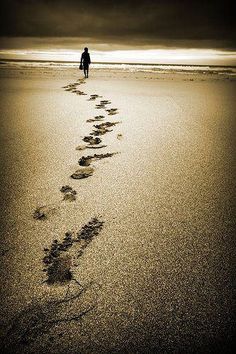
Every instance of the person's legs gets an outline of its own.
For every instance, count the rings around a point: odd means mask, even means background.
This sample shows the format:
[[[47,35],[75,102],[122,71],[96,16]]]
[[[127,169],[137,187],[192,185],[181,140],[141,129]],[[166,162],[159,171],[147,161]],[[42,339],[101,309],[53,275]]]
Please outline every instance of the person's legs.
[[[84,67],[84,72],[85,78],[88,78],[88,65],[85,64]]]

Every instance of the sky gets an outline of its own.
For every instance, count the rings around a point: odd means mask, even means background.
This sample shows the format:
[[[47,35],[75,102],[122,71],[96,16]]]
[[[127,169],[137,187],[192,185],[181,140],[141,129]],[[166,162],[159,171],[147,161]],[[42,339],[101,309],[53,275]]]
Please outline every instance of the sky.
[[[94,61],[119,62],[174,63],[236,65],[236,36],[233,5],[234,1],[230,0],[219,1],[183,0],[121,0],[111,1],[103,0],[97,1],[89,0],[1,0],[0,43],[0,58],[55,60],[77,60],[84,46],[88,46]]]

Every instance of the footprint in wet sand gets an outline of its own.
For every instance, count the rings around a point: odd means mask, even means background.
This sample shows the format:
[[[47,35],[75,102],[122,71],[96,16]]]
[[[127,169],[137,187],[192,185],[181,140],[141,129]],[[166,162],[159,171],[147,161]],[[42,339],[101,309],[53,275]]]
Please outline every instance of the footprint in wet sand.
[[[102,135],[107,134],[105,133],[113,131],[110,129],[107,128],[109,128],[116,125],[121,122],[102,122],[102,123],[94,125],[93,125],[96,130],[94,130],[89,134],[92,135],[96,135],[94,136]]]
[[[72,83],[74,84],[69,84],[63,87],[66,91],[71,91],[76,89],[76,87],[80,84],[76,83]]]
[[[95,106],[96,109],[105,109],[107,104],[111,104],[111,101],[105,100],[101,100],[100,103]]]
[[[112,132],[112,130],[110,129],[105,128],[101,128],[99,129],[94,130],[89,134],[92,135],[97,136],[107,134],[105,133]]]
[[[87,142],[91,145],[100,144],[102,140],[101,139],[97,137],[95,138],[91,136],[85,136],[83,139],[84,142]]]
[[[49,206],[44,205],[36,208],[33,214],[33,218],[37,220],[44,220],[48,218],[48,216],[55,213],[56,209],[55,207]]]
[[[102,100],[101,99],[100,104],[104,105],[109,104],[111,104],[111,101],[107,100]]]
[[[92,101],[98,99],[96,98],[100,98],[103,97],[96,94],[93,94],[89,96],[91,97],[87,100],[90,101]]]
[[[80,166],[89,166],[92,162],[93,161],[99,160],[105,158],[111,157],[116,154],[118,153],[116,152],[117,153],[113,153],[97,154],[92,155],[94,156],[87,155],[89,156],[82,156],[79,160],[79,162],[78,160]]]
[[[44,252],[45,254],[42,261],[43,261],[45,267],[44,270],[47,274],[46,282],[50,284],[67,282],[72,279],[72,273],[71,269],[72,265],[72,257],[67,253],[71,247],[75,244],[77,245],[77,249],[75,250],[75,254],[77,258],[81,257],[85,249],[92,241],[94,237],[98,236],[103,227],[104,222],[96,218],[92,218],[89,222],[82,227],[78,233],[67,231],[61,243],[57,239],[52,242],[50,248],[44,248]]]
[[[95,168],[93,168],[89,166],[90,167],[85,167],[77,169],[71,176],[71,178],[76,179],[82,179],[87,178],[93,175],[94,169]]]
[[[76,148],[76,150],[80,150],[78,151],[85,150],[87,147],[87,145],[83,144],[84,145],[78,145]]]
[[[106,117],[104,116],[100,115],[98,116],[94,116],[96,117],[87,120],[86,122],[90,122],[88,123],[93,122],[100,121],[104,119]]]
[[[97,306],[99,284],[93,281],[87,284],[81,285],[75,277],[75,271],[76,263],[80,257],[84,254],[85,250],[100,233],[105,222],[95,217],[88,222],[77,232],[66,231],[62,241],[54,240],[48,248],[44,248],[44,254],[42,258],[43,270],[46,276],[44,283],[51,287],[51,291],[53,291],[53,286],[56,285],[54,297],[49,299],[42,299],[37,296],[28,304],[13,316],[1,338],[1,344],[2,352],[7,353],[26,352],[31,351],[34,342],[41,339],[43,335],[47,334],[51,344],[52,340],[56,340],[58,335],[62,336],[65,334],[60,331],[60,325],[75,323],[81,329],[84,317]],[[62,295],[57,296],[58,286],[62,286]]]
[[[78,79],[77,81],[77,85],[84,84],[86,83],[85,79],[81,78],[83,79]]]
[[[72,91],[78,95],[88,95],[82,91],[78,90],[74,90],[76,91]]]
[[[77,94],[78,95],[88,95],[82,91],[78,90],[78,86],[85,83],[85,81],[79,80],[80,81],[70,84],[69,84],[65,86],[62,87],[66,90],[64,91],[66,91]]]
[[[97,109],[104,109],[105,107],[105,105],[103,104],[98,104],[94,107]]]
[[[89,166],[91,164],[93,156],[90,156],[90,155],[86,157],[84,156],[82,156],[79,160],[79,165],[82,166]]]
[[[108,112],[108,115],[114,115],[118,113],[118,109],[116,108],[113,108],[105,110]]]
[[[111,127],[116,125],[120,123],[119,121],[113,122],[112,122],[106,121],[108,122],[103,122],[99,124],[93,125],[95,128],[99,129]]]
[[[117,133],[117,139],[120,140],[124,137],[123,136],[120,132],[118,135]]]
[[[60,190],[64,195],[63,200],[68,201],[75,201],[76,199],[77,192],[71,187],[67,185],[65,186],[63,186]]]

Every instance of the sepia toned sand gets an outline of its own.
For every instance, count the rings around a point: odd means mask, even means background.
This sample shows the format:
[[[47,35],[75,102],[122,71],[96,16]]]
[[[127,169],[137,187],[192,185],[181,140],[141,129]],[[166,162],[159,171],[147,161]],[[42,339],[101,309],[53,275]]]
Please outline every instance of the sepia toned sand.
[[[5,351],[11,353],[189,353],[228,352],[232,343],[235,321],[234,308],[235,212],[235,108],[234,99],[235,81],[226,78],[195,75],[158,75],[142,73],[91,72],[91,77],[76,88],[87,95],[66,91],[65,87],[82,77],[80,72],[40,70],[1,70],[1,175],[1,340]],[[43,259],[56,239],[61,244],[66,232],[71,231],[73,239],[92,218],[98,218],[102,225],[86,247],[73,240],[60,266],[71,272],[72,276],[64,281],[49,284]],[[82,140],[94,129],[93,124],[104,122],[120,122],[110,127],[111,131],[99,136],[105,146],[97,150],[86,148],[80,151],[77,146],[89,144]],[[85,155],[116,153],[108,158],[92,158],[88,167],[92,173],[87,178],[75,179],[69,177],[81,167],[78,162]],[[111,115],[103,108],[95,108],[101,100],[109,100],[106,109],[117,108],[117,114]],[[35,210],[43,207],[46,217],[38,220],[33,217]],[[105,120],[86,122],[104,114]],[[90,95],[103,96],[90,99]]]

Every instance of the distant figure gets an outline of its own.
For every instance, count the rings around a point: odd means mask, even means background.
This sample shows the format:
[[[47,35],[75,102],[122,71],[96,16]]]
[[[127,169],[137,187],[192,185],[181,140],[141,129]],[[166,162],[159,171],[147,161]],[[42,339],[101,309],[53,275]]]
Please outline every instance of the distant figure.
[[[90,58],[90,54],[88,52],[88,48],[86,47],[85,46],[84,51],[81,56],[81,60],[80,64],[83,65],[84,72],[85,78],[88,78],[89,66],[91,62]]]

